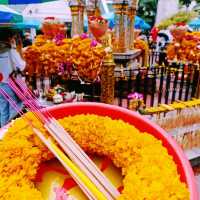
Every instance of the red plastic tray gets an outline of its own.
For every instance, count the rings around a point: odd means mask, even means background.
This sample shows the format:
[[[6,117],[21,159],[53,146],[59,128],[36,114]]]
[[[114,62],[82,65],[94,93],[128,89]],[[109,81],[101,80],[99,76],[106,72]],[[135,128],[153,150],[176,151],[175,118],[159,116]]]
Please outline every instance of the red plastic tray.
[[[108,116],[114,119],[121,119],[135,126],[141,131],[145,131],[153,135],[158,139],[162,140],[164,146],[168,149],[168,153],[173,156],[174,160],[178,167],[178,171],[181,177],[181,180],[186,183],[190,191],[190,200],[199,200],[199,196],[195,179],[193,171],[189,162],[182,150],[169,134],[168,134],[162,129],[158,126],[136,113],[120,107],[116,106],[99,103],[69,103],[67,104],[63,104],[55,106],[48,108],[51,114],[57,119],[65,117],[70,115],[72,116],[78,114],[96,114],[102,116]]]

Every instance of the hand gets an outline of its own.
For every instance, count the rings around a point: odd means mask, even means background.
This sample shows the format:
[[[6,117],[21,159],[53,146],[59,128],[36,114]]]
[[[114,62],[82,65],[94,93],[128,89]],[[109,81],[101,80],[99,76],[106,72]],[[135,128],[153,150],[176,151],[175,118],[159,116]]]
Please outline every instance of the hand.
[[[10,41],[11,47],[16,49],[16,41],[13,37]]]
[[[21,37],[19,35],[18,40],[18,44],[19,48],[21,48],[22,50],[23,46],[23,43]]]
[[[17,39],[16,37],[17,41],[17,44],[18,48],[23,48],[23,43],[21,38],[20,35],[17,35]]]

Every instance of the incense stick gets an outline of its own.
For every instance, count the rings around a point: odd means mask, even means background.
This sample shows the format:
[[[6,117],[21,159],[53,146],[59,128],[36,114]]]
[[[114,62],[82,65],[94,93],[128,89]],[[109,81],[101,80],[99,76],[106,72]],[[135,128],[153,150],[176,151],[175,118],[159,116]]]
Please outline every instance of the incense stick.
[[[35,133],[43,142],[55,156],[61,163],[74,179],[77,183],[79,186],[90,200],[96,200],[100,199],[102,200],[106,200],[105,196],[100,192],[98,190],[94,184],[83,174],[80,169],[70,161],[65,155],[50,139],[48,140],[46,140],[46,139],[40,131],[36,128],[34,126],[31,120],[29,119],[25,116],[22,115],[25,114],[21,111],[13,99],[2,89],[0,89],[0,95],[1,93],[4,97],[13,107],[21,116],[25,117],[25,118],[28,123],[32,128]]]
[[[106,198],[96,187],[88,178],[88,177],[81,172],[78,167],[71,162],[65,155],[51,140],[51,139],[46,140],[46,139],[42,134],[41,132],[34,128],[33,129],[34,131],[41,140],[56,157],[67,170],[75,179],[75,180],[79,179],[81,183],[82,187],[87,188],[87,192],[91,193],[90,194],[90,196],[94,196],[94,199],[101,200],[107,200]]]
[[[91,180],[95,182],[98,187],[107,197],[107,199],[114,199],[119,196],[119,192],[113,186],[109,181],[100,171],[97,167],[79,146],[56,120],[52,117],[48,111],[45,111],[46,116],[43,116],[41,112],[38,107],[39,107],[35,97],[35,101],[30,102],[28,98],[33,99],[34,95],[21,83],[18,80],[17,83],[20,88],[20,89],[16,86],[13,80],[10,80],[10,84],[11,86],[19,96],[22,100],[24,100],[28,107],[32,110],[33,110],[34,114],[42,120],[45,125],[45,127],[56,140],[58,140],[58,143],[62,146],[65,151],[71,158],[75,162],[79,165],[90,178]],[[92,177],[94,176],[97,180],[97,181]],[[25,95],[23,94],[27,94],[27,98]],[[68,149],[65,147],[67,145]],[[82,165],[79,163],[82,162]]]

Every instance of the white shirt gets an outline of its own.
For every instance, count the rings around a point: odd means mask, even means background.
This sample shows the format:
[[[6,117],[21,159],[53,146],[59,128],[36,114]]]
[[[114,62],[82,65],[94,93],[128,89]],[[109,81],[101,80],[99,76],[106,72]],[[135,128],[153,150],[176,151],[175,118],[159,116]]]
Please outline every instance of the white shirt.
[[[12,49],[4,53],[1,53],[0,56],[0,72],[3,76],[3,80],[1,82],[7,83],[8,81],[9,76],[14,70],[19,69],[21,71],[23,71],[24,70],[26,65],[25,61],[21,58],[20,54],[18,53],[16,49]]]

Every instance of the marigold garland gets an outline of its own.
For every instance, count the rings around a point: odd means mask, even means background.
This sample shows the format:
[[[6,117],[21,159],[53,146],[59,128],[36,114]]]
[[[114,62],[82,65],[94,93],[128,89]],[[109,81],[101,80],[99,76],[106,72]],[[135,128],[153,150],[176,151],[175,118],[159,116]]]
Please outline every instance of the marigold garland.
[[[137,49],[143,50],[142,51],[144,58],[144,66],[147,67],[148,65],[149,50],[149,46],[148,46],[147,42],[143,41],[145,40],[137,39],[134,43],[134,47]]]
[[[200,61],[200,42],[199,44],[200,38],[200,33],[199,32],[195,32],[191,33],[186,33],[186,35],[179,41],[175,41],[167,46],[167,56],[169,60],[173,60],[175,59],[183,61],[190,61],[194,63],[199,63]]]
[[[49,76],[51,74],[59,72],[59,67],[64,63],[71,63],[76,69],[80,77],[84,79],[94,81],[100,71],[101,64],[105,54],[104,48],[99,44],[94,45],[94,41],[90,38],[78,37],[70,39],[64,39],[57,44],[56,41],[50,40],[46,40],[44,36],[38,36],[34,44],[26,49],[24,53],[24,57],[26,61],[29,75],[36,73],[38,76],[43,75]]]
[[[82,147],[86,152],[108,156],[116,166],[122,168],[122,173],[125,177],[123,182],[124,190],[118,200],[130,200],[134,198],[134,200],[189,200],[189,193],[185,183],[181,182],[177,171],[177,167],[172,157],[168,155],[167,149],[162,146],[162,143],[153,136],[147,133],[142,133],[133,126],[120,120],[113,120],[108,117],[102,117],[95,115],[78,115],[71,117],[67,117],[59,120],[63,126]],[[5,137],[0,143],[0,199],[5,200],[23,200],[27,199],[42,200],[41,194],[34,186],[34,180],[39,164],[47,160],[52,159],[52,155],[35,135],[31,129],[22,118],[15,120],[13,126],[9,128]],[[47,134],[39,122],[34,119],[32,115],[28,112],[27,116],[33,119],[35,124],[43,133]]]

